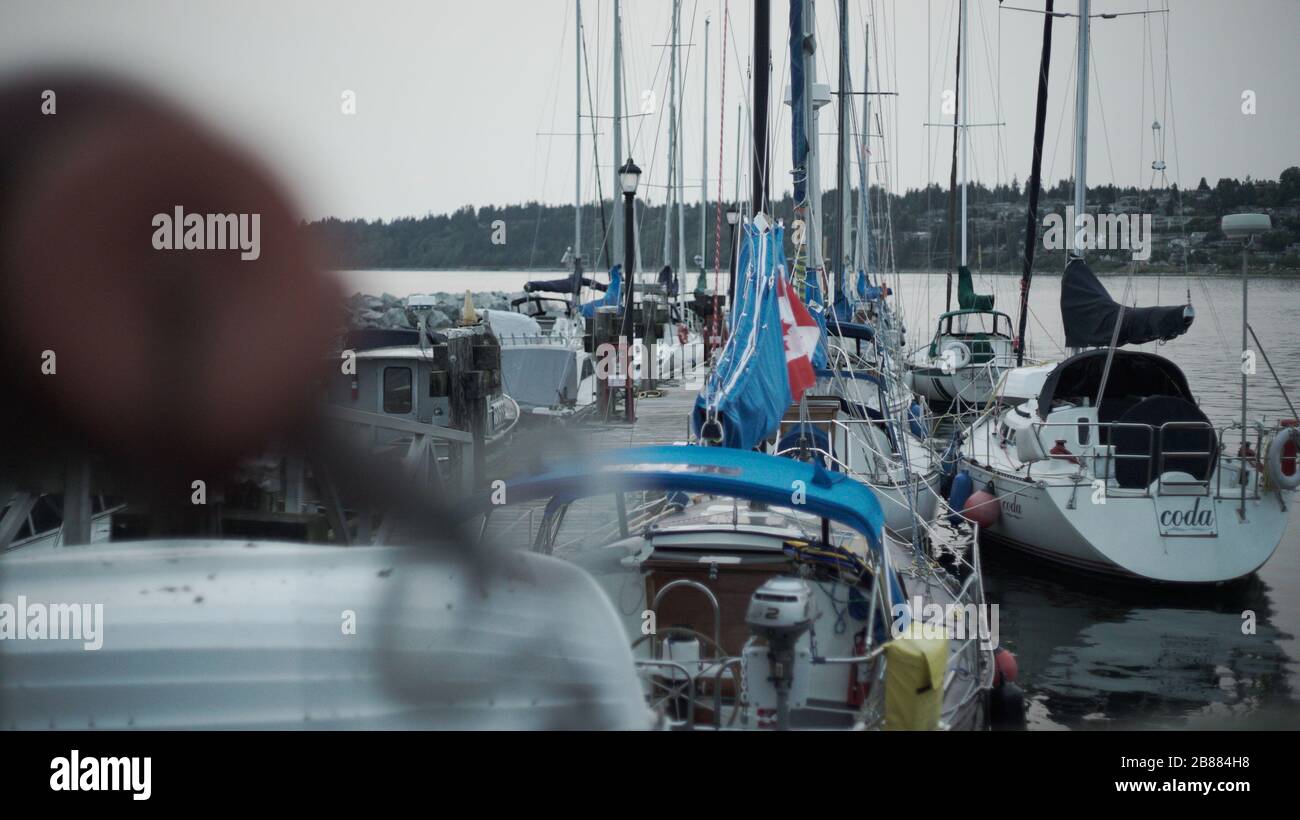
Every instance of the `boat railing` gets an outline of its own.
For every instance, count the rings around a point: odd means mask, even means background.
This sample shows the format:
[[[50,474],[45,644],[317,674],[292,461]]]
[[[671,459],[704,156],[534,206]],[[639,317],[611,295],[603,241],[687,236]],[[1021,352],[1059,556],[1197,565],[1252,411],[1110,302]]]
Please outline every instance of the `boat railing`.
[[[888,439],[888,433],[880,427],[882,422],[872,419],[835,419],[831,421],[835,427],[844,430],[846,442],[853,440],[863,442],[867,447],[871,455],[876,473],[890,474],[898,470],[926,470],[930,468],[929,458],[932,451],[928,447],[917,448],[927,461],[922,464],[917,462],[917,455],[911,456],[907,463],[892,448],[888,451],[884,451],[873,443],[879,439],[869,434],[871,429],[877,430]],[[899,423],[893,423],[894,430],[901,435]],[[905,441],[898,446],[907,446]]]
[[[661,657],[660,643],[651,635],[651,658],[635,661],[648,685],[647,701],[651,708],[666,714],[671,703],[679,709],[669,723],[674,728],[709,728],[720,730],[731,727],[747,706],[743,689],[744,655],[726,655],[688,660]],[[945,581],[955,605],[967,616],[974,607],[974,618],[967,617],[959,631],[952,633],[948,667],[942,685],[946,691],[961,677],[968,682],[958,697],[945,697],[943,720],[950,723],[980,695],[982,682],[993,674],[982,645],[984,639],[985,593],[978,542],[979,526],[972,523],[970,530],[949,528],[962,539],[963,545],[948,544],[954,555],[953,574]],[[899,638],[890,633],[878,640],[874,629],[867,629],[866,644],[859,654],[848,656],[811,656],[811,665],[861,667],[859,680],[872,681],[865,701],[858,706],[839,709],[810,706],[806,708],[854,715],[867,726],[878,727],[883,719],[884,679],[887,648]],[[713,611],[715,648],[721,652],[721,608],[718,599],[706,585],[690,579],[676,579],[658,590],[651,606],[656,612],[663,599],[673,590],[692,589],[705,595]],[[877,617],[893,618],[885,585],[871,581],[867,622],[874,622]],[[698,704],[712,704],[713,726],[695,726]],[[729,673],[735,685],[729,704],[724,701],[723,681]],[[872,579],[884,577],[883,565],[875,562],[871,569]],[[922,613],[913,613],[913,620],[922,622]]]
[[[882,460],[873,459],[873,471],[864,472],[837,454],[837,448],[832,436],[829,448],[820,447],[808,440],[787,448],[773,450],[774,455],[784,457],[819,457],[823,459],[827,467],[864,483],[888,483],[892,482],[891,469],[902,470],[902,464],[888,459]],[[836,420],[829,422],[832,426],[840,426],[843,422]],[[871,448],[872,455],[877,455],[876,449]]]
[[[408,444],[401,462],[411,478],[446,489],[467,491],[475,485],[475,442],[472,433],[452,428],[334,405],[324,407],[324,414],[333,421],[342,423],[351,428],[359,444],[371,450]]]
[[[498,334],[497,338],[502,347],[541,346],[572,347],[575,342],[581,342],[582,338],[580,335],[558,335],[546,332],[523,334],[514,333]]]
[[[679,578],[658,589],[653,600],[652,611],[658,612],[661,601],[667,593],[675,589],[693,589],[703,594],[712,608],[714,633],[712,638],[716,647],[721,647],[722,616],[720,604],[715,594],[703,583],[690,579]],[[652,638],[651,643],[653,656],[657,657],[659,652],[657,638]]]
[[[1073,462],[1080,466],[1076,480],[1086,476],[1088,485],[1095,480],[1106,481],[1106,498],[1145,498],[1169,495],[1198,495],[1217,498],[1245,498],[1257,500],[1260,496],[1258,473],[1251,482],[1248,466],[1258,466],[1257,453],[1261,452],[1265,430],[1256,427],[1254,453],[1232,455],[1223,447],[1228,433],[1240,430],[1240,424],[1230,424],[1218,427],[1204,421],[1168,421],[1157,425],[1131,422],[1064,421],[1060,422],[1034,422],[1030,427],[1040,442],[1066,440],[1042,432],[1060,430],[1072,433],[1077,443],[1079,431],[1088,429],[1086,449],[1081,452],[1047,453],[1048,460]],[[1199,431],[1212,435],[1217,445],[1198,450],[1169,450],[1165,448],[1166,436],[1173,431]],[[1205,459],[1218,461],[1204,478],[1170,478],[1167,462],[1171,459]],[[1123,460],[1136,460],[1146,462],[1145,479],[1142,486],[1133,488],[1111,486],[1115,479],[1115,467]],[[1113,443],[1101,445],[1100,433],[1105,432],[1107,442],[1113,442],[1115,431],[1136,430],[1144,434],[1147,447],[1141,452],[1118,453]],[[1224,485],[1225,465],[1237,478],[1229,488]],[[992,436],[986,439],[986,463],[990,463]],[[1026,478],[1033,479],[1033,461],[1027,464]]]

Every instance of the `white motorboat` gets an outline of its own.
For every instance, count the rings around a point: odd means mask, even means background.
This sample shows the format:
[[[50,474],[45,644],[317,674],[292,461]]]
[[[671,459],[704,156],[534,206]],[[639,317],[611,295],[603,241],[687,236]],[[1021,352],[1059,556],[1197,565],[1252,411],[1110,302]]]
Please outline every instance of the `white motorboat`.
[[[566,316],[552,317],[550,329],[544,330],[536,318],[525,314],[498,310],[479,310],[501,345],[503,390],[518,403],[523,420],[563,422],[589,414],[596,408],[597,374],[593,357],[585,350],[581,328]]]
[[[656,721],[639,694],[632,656],[613,605],[588,574],[564,561],[539,555],[505,553],[483,572],[472,572],[464,557],[429,549],[357,546],[347,548],[251,540],[167,540],[91,544],[56,550],[16,549],[0,557],[0,605],[20,607],[25,640],[0,640],[0,726],[18,730],[323,729],[650,729]],[[31,629],[32,610],[42,611],[42,640]]]

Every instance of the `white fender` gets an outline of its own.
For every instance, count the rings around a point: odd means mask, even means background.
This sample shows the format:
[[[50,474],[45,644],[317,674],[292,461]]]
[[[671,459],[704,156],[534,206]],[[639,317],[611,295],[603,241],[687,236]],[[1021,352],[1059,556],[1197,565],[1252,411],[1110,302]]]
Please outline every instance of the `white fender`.
[[[1267,475],[1271,485],[1279,489],[1294,490],[1300,486],[1300,468],[1290,475],[1283,473],[1282,463],[1287,443],[1293,443],[1300,448],[1300,428],[1292,427],[1284,427],[1272,439],[1268,447],[1266,463]]]

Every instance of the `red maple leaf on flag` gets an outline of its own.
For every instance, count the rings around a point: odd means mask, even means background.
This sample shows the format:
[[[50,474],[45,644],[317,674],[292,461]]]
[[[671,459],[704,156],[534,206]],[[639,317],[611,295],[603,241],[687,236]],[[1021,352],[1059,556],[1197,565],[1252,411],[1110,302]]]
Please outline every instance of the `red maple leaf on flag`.
[[[820,328],[790,285],[783,271],[779,271],[777,285],[778,303],[783,335],[788,377],[792,402],[798,402],[806,389],[816,384],[816,377],[811,358],[820,340]]]

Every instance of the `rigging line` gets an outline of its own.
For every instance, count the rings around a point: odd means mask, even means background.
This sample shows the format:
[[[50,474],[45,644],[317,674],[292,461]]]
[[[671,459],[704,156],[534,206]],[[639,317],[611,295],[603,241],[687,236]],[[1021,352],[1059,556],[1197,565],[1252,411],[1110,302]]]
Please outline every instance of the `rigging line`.
[[[640,141],[641,135],[645,126],[644,117],[638,117],[626,116],[624,121],[627,149],[630,157]],[[651,81],[647,87],[651,89],[655,88],[659,81],[664,65],[667,50],[659,49],[659,57]],[[644,175],[648,178],[652,171],[657,151],[652,151],[644,169]],[[630,81],[633,70],[624,70],[622,79],[625,85]],[[625,53],[630,53],[632,62],[636,62],[636,52],[630,49],[625,49]],[[659,118],[658,123],[662,122],[663,110],[657,104]],[[636,133],[632,133],[632,119],[636,119]],[[625,29],[624,36],[625,41],[632,39]],[[632,3],[625,7],[630,15]],[[627,99],[626,88],[623,88],[623,98]],[[655,130],[657,136],[661,129],[657,125]],[[633,28],[630,23],[624,29]],[[654,147],[658,146],[657,137]]]
[[[715,328],[720,327],[720,314],[718,294],[721,288],[720,272],[724,191],[724,180],[726,133],[726,59],[727,55],[726,42],[726,32],[729,25],[729,0],[723,0],[722,19],[719,34],[721,53],[719,57],[720,85],[719,114],[718,187],[715,221],[715,229],[714,292],[712,321]],[[732,302],[732,294],[728,293],[728,300]],[[734,243],[734,238],[728,241]],[[707,203],[702,204],[707,208]],[[729,303],[728,308],[733,308]]]
[[[1170,89],[1169,16],[1169,6],[1166,0],[1162,23],[1164,34],[1164,58],[1165,62],[1164,71],[1164,81],[1166,93],[1162,98],[1161,104],[1162,108],[1161,120],[1164,121],[1168,112],[1168,106],[1171,98]],[[1160,159],[1165,159],[1165,133],[1162,128],[1161,134]],[[1153,106],[1154,104],[1154,68],[1153,70]]]
[[[1028,306],[1029,313],[1046,337],[1057,349],[1063,356],[1066,352],[1063,346],[1058,342],[1053,334],[1048,330],[1032,307]]]
[[[646,220],[650,218],[651,205],[648,198],[643,197],[640,215],[634,214],[634,236],[624,239],[630,242],[640,251],[645,245],[637,240],[645,234],[643,230]],[[662,133],[662,127],[656,127],[654,140],[649,158],[645,163],[644,174],[648,179],[656,167],[660,137]],[[638,118],[637,129],[635,139],[629,129],[627,143],[628,155],[631,158],[644,126],[644,118]],[[637,271],[625,272],[630,287],[634,287],[634,277],[637,272],[643,270],[645,265],[645,252],[636,252],[635,257]],[[660,55],[650,86],[653,89],[658,82],[667,50],[660,50]],[[659,125],[663,122],[664,109],[656,104]],[[624,71],[624,82],[632,72]]]
[[[546,197],[546,186],[549,179],[553,141],[548,138],[546,160],[543,166],[543,175],[542,194],[539,198],[535,209],[536,217],[534,235],[529,257],[528,270],[533,271],[542,218],[543,201]],[[550,107],[551,113],[551,131],[555,131],[555,121],[558,111],[558,93],[560,64],[567,40],[568,24],[567,10],[562,20],[560,45],[556,52],[555,69],[552,81],[552,94]],[[546,110],[545,101],[542,110]]]
[[[611,227],[607,218],[603,193],[603,179],[599,159],[599,142],[597,138],[597,121],[594,116],[591,120],[591,129],[593,160],[592,166],[597,196],[597,201],[602,229],[602,239],[594,257],[598,262],[604,254],[604,267],[608,269],[610,261],[608,255],[611,233]],[[582,28],[582,44],[586,86],[589,109],[593,113],[597,110],[592,88],[589,54],[585,35],[586,29],[585,24]]]
[[[736,43],[734,22],[726,25],[727,35],[731,42],[733,59],[736,63],[736,70],[739,76],[744,78],[747,74],[747,67],[752,73],[753,63],[748,66],[742,60],[743,52]],[[751,96],[747,87],[745,92],[742,96],[742,108],[745,116],[744,125],[746,129],[752,130],[753,116]],[[739,185],[739,179],[735,181]]]
[[[784,122],[784,106],[778,104],[773,112],[769,102],[768,130],[765,138],[769,150],[765,151],[766,166],[760,170],[765,183],[763,190],[770,192],[765,206],[775,210],[775,205],[780,202],[780,197],[774,197],[772,193],[774,158],[779,139],[773,135],[782,133]],[[781,55],[781,69],[775,78],[779,81],[775,88],[783,88],[788,77],[790,50],[789,48],[776,49]],[[769,88],[773,87],[769,81]]]
[[[727,40],[731,43],[731,51],[737,74],[742,79],[751,75],[752,63],[748,66],[744,61],[743,56],[745,52],[736,44],[734,21],[724,19],[723,30],[720,34],[723,38],[723,54],[727,52]],[[747,130],[752,131],[753,117],[749,87],[742,85],[741,101],[737,109],[743,113],[743,119],[738,117],[737,127],[741,129],[741,136]],[[733,181],[738,192],[747,171],[743,167],[742,162],[742,169]],[[737,198],[742,214],[748,212],[749,206]],[[719,176],[724,173],[719,169]],[[722,67],[725,71],[725,62]]]
[[[1096,97],[1101,118],[1101,123],[1111,177],[1111,182],[1110,186],[1113,192],[1118,193],[1119,188],[1118,179],[1114,167],[1113,154],[1109,140],[1109,136],[1104,107],[1104,95],[1100,86],[1100,78],[1097,67],[1097,61],[1091,61],[1091,65],[1093,77],[1093,82],[1096,87]]]
[[[954,92],[953,131],[948,197],[948,257],[945,265],[946,279],[946,288],[945,311],[952,310],[953,280],[952,272],[956,265],[964,264],[966,260],[957,260],[957,235],[958,201],[957,180],[959,143],[962,137],[962,130],[959,126],[962,107],[968,103],[961,94],[962,42],[963,38],[960,33],[963,23],[959,5]],[[966,214],[960,214],[964,224]]]
[[[1000,24],[1001,18],[999,14],[998,23],[997,80],[987,60],[985,64],[987,78],[994,96],[994,138],[993,154],[995,170],[992,189],[984,187],[984,205],[995,200],[996,193],[1002,182],[1002,169],[1006,162],[1005,142],[1003,136],[1000,96]],[[988,32],[988,24],[981,7],[977,1],[976,6],[979,17],[981,37],[983,41],[986,55],[990,52]],[[998,295],[1000,277],[989,275],[984,270],[980,254],[980,280]],[[1002,243],[998,242],[997,224],[992,227],[995,253],[993,271],[997,271],[1000,263]],[[977,174],[979,174],[979,151],[971,151]],[[981,247],[977,242],[977,250]],[[977,187],[977,194],[981,191]]]
[[[682,196],[686,190],[685,159],[685,148],[686,142],[684,138],[687,109],[685,89],[694,49],[687,49],[686,58],[681,64],[678,85],[678,112],[677,173],[679,181],[678,188],[678,226],[680,235],[678,245],[680,267],[684,270],[678,272],[680,282],[684,283],[685,270],[688,266],[684,256],[685,228],[683,224],[686,206]],[[694,0],[689,30],[693,40],[699,7],[699,0]],[[705,207],[702,201],[701,208]]]
[[[932,146],[933,142],[931,129],[924,128],[926,141],[926,155],[925,159],[929,160],[928,165],[923,161],[923,177],[925,181],[925,213],[929,214],[932,204],[932,182],[935,161]],[[931,101],[933,97],[932,59],[931,54],[932,32],[932,1],[927,0],[927,35],[926,39],[927,51],[927,79],[926,116],[927,122],[931,117]],[[929,231],[926,240],[926,256],[924,266],[927,273],[925,280],[925,316],[932,315],[931,291],[932,279],[928,274],[933,265],[933,234]]]
[[[1228,361],[1227,351],[1231,349],[1207,284],[1203,276],[1195,278],[1203,295],[1220,342],[1219,352],[1224,361]],[[1172,99],[1172,74],[1170,70],[1169,41],[1169,4],[1166,0],[1164,19],[1165,69],[1165,95],[1164,102],[1166,107]],[[1178,148],[1176,110],[1170,110],[1167,121],[1172,133],[1172,141],[1174,153],[1175,181],[1182,181],[1181,166]],[[1182,191],[1183,187],[1180,183],[1177,194],[1177,206],[1181,231],[1186,244],[1186,219],[1183,207]],[[1184,251],[1183,258],[1184,274],[1189,281],[1192,279],[1189,266],[1189,254]]]
[[[1061,113],[1058,123],[1058,130],[1052,146],[1052,155],[1048,162],[1048,171],[1042,174],[1041,184],[1044,191],[1051,190],[1047,187],[1054,175],[1054,168],[1055,160],[1059,151],[1059,145],[1066,113],[1074,108],[1074,99],[1076,95],[1076,90],[1073,83],[1067,83],[1069,94],[1067,99],[1066,95],[1062,95],[1061,106]],[[1068,78],[1076,75],[1077,54],[1075,49],[1070,49],[1072,55],[1070,67],[1066,75]],[[1067,184],[1070,177],[1065,177],[1060,181]],[[1069,203],[1068,192],[1067,188],[1067,204]],[[1073,167],[1073,160],[1070,165]]]
[[[892,206],[898,183],[889,142],[885,138],[885,104],[875,108],[877,129],[881,137],[881,155],[885,165],[884,185],[878,186],[876,217],[883,220],[882,243],[889,250],[883,273],[892,273],[896,292],[902,294],[901,281],[897,268],[896,245],[893,238]],[[886,37],[884,46],[880,46],[880,32],[883,27],[877,23],[871,27],[872,44],[876,46],[871,52],[876,55],[877,69],[881,66],[882,54],[887,56],[887,78],[892,78],[893,87],[897,87],[896,47],[891,47],[890,39]],[[900,301],[896,314],[900,323],[906,314],[905,303]],[[894,143],[898,142],[897,115],[890,120],[894,125]],[[892,36],[896,38],[896,13],[890,19]],[[872,21],[879,23],[873,6]],[[884,103],[893,103],[896,107],[896,100],[885,98]],[[884,73],[886,69],[882,69],[876,73]],[[889,282],[886,275],[882,281]],[[878,258],[884,258],[878,253]]]
[[[1138,125],[1139,131],[1138,177],[1139,181],[1144,174],[1145,122],[1145,112],[1147,69],[1149,57],[1148,49],[1150,36],[1150,27],[1149,16],[1144,15],[1142,19],[1143,30],[1141,55],[1139,59],[1141,70],[1141,78],[1139,83],[1140,93],[1140,101]],[[1154,110],[1155,98],[1154,69],[1151,78],[1153,110]],[[1148,0],[1145,4],[1145,9],[1149,11],[1150,6]]]

